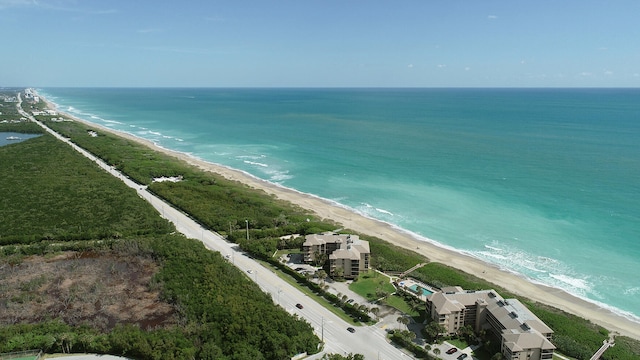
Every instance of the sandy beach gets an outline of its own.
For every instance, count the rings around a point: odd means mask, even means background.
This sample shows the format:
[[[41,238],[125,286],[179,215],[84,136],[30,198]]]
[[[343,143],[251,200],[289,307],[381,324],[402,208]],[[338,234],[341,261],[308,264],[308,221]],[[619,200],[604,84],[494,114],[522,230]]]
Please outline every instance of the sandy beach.
[[[415,239],[409,234],[398,230],[385,223],[368,218],[319,198],[275,185],[249,175],[243,172],[200,160],[183,153],[176,152],[157,146],[151,142],[131,135],[88,122],[68,114],[63,114],[67,117],[84,123],[94,128],[120,136],[145,145],[153,149],[175,157],[200,168],[220,175],[228,179],[238,181],[254,188],[261,189],[270,194],[314,212],[321,218],[330,219],[354,231],[377,237],[394,244],[422,254],[432,261],[443,263],[479,277],[508,289],[512,292],[535,301],[549,305],[589,320],[606,328],[611,331],[640,340],[640,323],[634,322],[597,305],[574,296],[562,290],[532,283],[517,275],[501,270],[494,266],[474,258]],[[49,107],[58,111],[53,104],[48,103]]]

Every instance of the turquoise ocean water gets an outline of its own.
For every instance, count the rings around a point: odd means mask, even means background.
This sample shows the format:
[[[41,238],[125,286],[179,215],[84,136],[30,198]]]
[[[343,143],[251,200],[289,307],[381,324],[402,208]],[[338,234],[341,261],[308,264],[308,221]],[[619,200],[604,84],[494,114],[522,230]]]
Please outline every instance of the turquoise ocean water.
[[[640,89],[625,89],[73,89],[49,88],[37,90],[63,110],[89,121],[154,141],[158,145],[241,170],[275,183],[336,202],[355,211],[392,224],[428,241],[471,255],[538,282],[563,289],[640,322]]]

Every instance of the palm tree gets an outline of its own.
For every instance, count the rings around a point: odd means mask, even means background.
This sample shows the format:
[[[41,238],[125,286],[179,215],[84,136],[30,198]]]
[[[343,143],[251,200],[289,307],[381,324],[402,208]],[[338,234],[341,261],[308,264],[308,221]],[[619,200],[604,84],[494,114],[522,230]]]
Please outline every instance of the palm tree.
[[[425,326],[425,332],[428,337],[434,340],[437,340],[439,336],[440,336],[445,333],[446,333],[446,330],[443,325],[442,325],[435,321],[431,321],[430,323]]]
[[[424,303],[420,301],[416,298],[415,297],[409,302],[410,308],[411,306],[412,311],[418,312],[424,305]]]
[[[341,267],[336,267],[334,271],[334,275],[336,278],[341,279],[344,275],[344,269]]]
[[[377,288],[376,289],[375,294],[378,299],[383,299],[390,295],[389,294],[389,293],[383,289],[379,287]]]
[[[397,318],[397,322],[406,326],[407,325],[408,325],[410,321],[408,317],[404,316],[401,316]]]
[[[466,325],[458,329],[458,336],[462,337],[463,338],[468,342],[470,341],[471,337],[474,333],[474,331],[471,325]]]
[[[316,272],[316,273],[321,282],[324,284],[324,280],[326,279],[327,275],[326,271],[322,270],[320,270]]]
[[[370,309],[370,312],[377,318],[380,311],[381,310],[377,307],[374,307]]]

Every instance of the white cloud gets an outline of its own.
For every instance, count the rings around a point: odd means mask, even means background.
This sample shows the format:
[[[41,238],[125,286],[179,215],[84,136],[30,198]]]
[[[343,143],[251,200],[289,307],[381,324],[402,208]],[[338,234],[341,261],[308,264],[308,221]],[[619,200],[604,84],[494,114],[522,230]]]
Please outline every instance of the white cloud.
[[[444,68],[448,65],[444,64],[438,64],[437,67],[440,68]]]
[[[48,1],[30,0],[0,0],[0,10],[12,7],[36,7],[40,9],[68,12],[85,14],[90,15],[100,15],[117,13],[117,10],[113,9],[95,10],[76,7],[77,2],[73,1],[63,1],[56,3],[52,3]],[[66,6],[66,4],[70,4],[72,6]]]
[[[581,72],[579,75],[583,77],[588,77],[592,76],[592,73],[590,72]]]
[[[608,76],[613,75],[613,72],[609,70],[604,70],[604,75]]]
[[[408,68],[412,68],[415,66],[412,64],[408,64],[407,66]]]
[[[472,69],[469,67],[465,67],[464,69],[465,71],[469,71]]]
[[[141,29],[137,30],[137,33],[145,34],[150,33],[154,33],[161,32],[161,29],[155,28],[149,28],[145,29]]]
[[[0,9],[11,8],[9,7],[29,6],[37,6],[38,2],[35,0],[0,0]]]
[[[494,20],[498,18],[498,16],[494,15],[488,15],[487,18],[491,20]]]

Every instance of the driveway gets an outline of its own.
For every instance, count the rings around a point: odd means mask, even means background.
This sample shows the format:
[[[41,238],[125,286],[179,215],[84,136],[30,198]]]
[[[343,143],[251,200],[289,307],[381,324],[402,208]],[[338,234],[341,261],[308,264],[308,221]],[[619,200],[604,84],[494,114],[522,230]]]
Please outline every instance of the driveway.
[[[455,352],[451,354],[445,353],[450,349],[456,347],[451,344],[445,341],[441,344],[437,344],[433,345],[430,354],[434,355],[436,354],[432,351],[436,348],[440,350],[440,354],[436,356],[443,360],[457,360],[460,355],[464,353],[468,355],[465,360],[475,360],[476,358],[472,356],[473,350],[477,347],[467,347],[463,349],[459,349]]]

